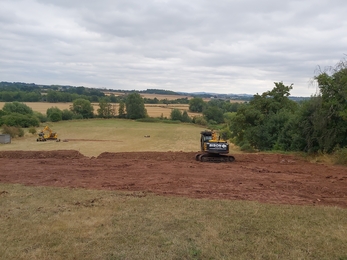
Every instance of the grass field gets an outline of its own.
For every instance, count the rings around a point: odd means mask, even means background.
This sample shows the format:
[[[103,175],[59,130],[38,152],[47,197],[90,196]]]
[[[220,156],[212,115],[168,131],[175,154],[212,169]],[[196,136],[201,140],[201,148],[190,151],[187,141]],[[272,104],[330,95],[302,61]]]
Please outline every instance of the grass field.
[[[20,185],[10,185],[0,184],[0,259],[180,259],[331,259],[342,260],[347,259],[347,236],[346,209],[319,207],[287,206],[269,205],[252,202],[223,201],[155,196],[141,192],[134,193],[42,187],[27,187]]]
[[[190,124],[145,123],[128,120],[116,119],[93,119],[89,120],[62,121],[55,123],[48,123],[52,130],[58,134],[58,138],[65,140],[73,139],[73,141],[63,142],[48,141],[46,142],[36,142],[37,135],[33,135],[27,132],[23,138],[19,138],[13,139],[11,144],[0,145],[0,150],[77,150],[87,156],[97,156],[104,151],[111,152],[151,151],[198,151],[200,148],[199,144],[200,132],[205,128]],[[37,132],[41,129],[42,128],[37,128]],[[148,139],[143,136],[150,136]]]

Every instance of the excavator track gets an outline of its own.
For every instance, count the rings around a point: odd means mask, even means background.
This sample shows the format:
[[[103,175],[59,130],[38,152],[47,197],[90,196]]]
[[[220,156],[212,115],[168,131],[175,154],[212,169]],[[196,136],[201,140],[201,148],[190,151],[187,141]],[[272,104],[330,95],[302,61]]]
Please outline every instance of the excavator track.
[[[212,162],[216,163],[227,162],[231,162],[235,161],[235,157],[230,155],[225,155],[206,153],[199,153],[195,155],[195,159],[198,161],[203,162]]]

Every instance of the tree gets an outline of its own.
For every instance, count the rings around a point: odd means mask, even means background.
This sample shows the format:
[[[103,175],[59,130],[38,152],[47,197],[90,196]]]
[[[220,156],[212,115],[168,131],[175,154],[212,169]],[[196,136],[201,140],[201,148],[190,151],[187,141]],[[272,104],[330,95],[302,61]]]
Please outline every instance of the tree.
[[[99,109],[97,109],[98,116],[102,118],[110,118],[115,116],[115,111],[112,105],[109,101],[109,99],[103,98],[101,98],[99,102]]]
[[[192,112],[196,112],[200,113],[203,112],[204,108],[206,107],[206,103],[204,102],[202,98],[199,98],[195,97],[197,98],[192,98],[189,102],[189,110]]]
[[[180,121],[188,123],[192,122],[192,120],[189,116],[186,110],[184,110],[184,112],[182,114],[182,120]]]
[[[171,120],[175,120],[182,121],[182,112],[178,109],[172,109],[170,116]]]
[[[253,147],[260,150],[271,150],[277,147],[281,147],[279,139],[287,123],[292,117],[297,109],[297,104],[288,98],[293,85],[285,86],[282,82],[276,83],[275,81],[275,87],[270,91],[264,92],[262,95],[256,94],[251,101],[247,104],[240,105],[235,116],[229,118],[230,131],[232,132],[232,136],[237,144],[241,146],[245,145]]]
[[[127,96],[125,106],[126,104],[127,118],[131,119],[135,119],[144,118],[147,116],[147,112],[144,105],[144,101],[140,94],[136,93],[132,93]]]
[[[18,126],[22,127],[39,126],[39,120],[36,116],[32,115],[26,115],[18,113],[12,113],[2,116],[2,119],[1,117],[2,124],[9,126]]]
[[[95,115],[93,113],[94,109],[92,105],[89,100],[83,99],[77,99],[73,101],[73,106],[72,104],[71,110],[75,115],[79,115],[83,117],[81,118],[91,118]]]
[[[18,113],[24,115],[33,115],[33,110],[29,107],[26,104],[15,101],[16,102],[9,103],[5,103],[5,104],[2,110],[7,114],[14,113]]]
[[[207,120],[208,121],[214,121],[218,124],[222,123],[224,122],[223,111],[219,108],[215,106],[211,106],[209,107],[203,111],[203,114]]]
[[[126,117],[125,108],[125,104],[122,100],[119,105],[118,116],[120,118],[124,118]]]
[[[342,59],[335,67],[331,67],[325,71],[319,71],[319,74],[313,78],[318,84],[319,90],[319,94],[313,97],[302,105],[297,121],[299,122],[293,130],[296,135],[302,137],[300,145],[302,147],[309,152],[316,152],[318,151],[330,153],[339,147],[347,147],[347,135],[346,137],[347,128],[347,61]]]
[[[57,92],[58,91],[49,90],[47,93],[46,97],[46,101],[52,103],[56,103],[61,101],[61,93]]]
[[[62,111],[62,120],[72,120],[73,118],[73,112],[71,110],[65,109]]]
[[[57,107],[52,107],[48,109],[47,110],[46,114],[48,119],[53,122],[57,122],[62,120],[62,111]]]

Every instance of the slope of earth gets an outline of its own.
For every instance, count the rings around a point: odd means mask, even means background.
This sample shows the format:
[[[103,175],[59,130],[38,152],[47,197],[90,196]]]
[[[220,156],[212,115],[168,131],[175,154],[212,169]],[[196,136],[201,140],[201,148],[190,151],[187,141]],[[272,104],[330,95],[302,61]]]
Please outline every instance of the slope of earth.
[[[77,151],[65,150],[57,151],[6,151],[0,152],[0,183],[18,183],[29,185],[67,187],[94,189],[121,190],[150,192],[161,195],[180,196],[213,199],[248,200],[279,204],[323,205],[347,207],[347,168],[343,167],[309,163],[299,158],[285,155],[265,154],[235,154],[236,161],[232,163],[203,163],[194,160],[195,153],[177,152],[151,152],[103,153],[96,157],[89,158],[84,156]]]

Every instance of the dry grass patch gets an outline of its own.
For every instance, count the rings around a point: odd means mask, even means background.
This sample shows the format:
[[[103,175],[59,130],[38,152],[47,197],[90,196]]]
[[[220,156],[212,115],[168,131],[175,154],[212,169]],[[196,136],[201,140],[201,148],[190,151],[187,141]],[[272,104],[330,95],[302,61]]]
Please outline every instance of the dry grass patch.
[[[52,141],[42,142],[36,142],[37,135],[28,134],[28,128],[24,137],[12,139],[11,144],[0,145],[0,150],[27,150],[31,151],[40,150],[77,150],[87,156],[97,156],[103,152],[121,152],[144,151],[183,151],[188,152],[200,150],[200,133],[204,128],[191,124],[172,124],[158,123],[138,122],[130,120],[114,119],[92,119],[88,120],[62,121],[55,123],[48,123],[51,129],[58,134],[58,137],[63,141],[59,142]],[[66,143],[62,140],[71,140]],[[151,136],[147,139],[143,136]]]
[[[3,259],[172,259],[347,259],[347,234],[346,209],[324,207],[284,206],[262,204],[254,202],[223,201],[211,200],[197,200],[185,198],[162,197],[140,192],[128,193],[122,192],[23,186],[0,184],[0,251]]]

